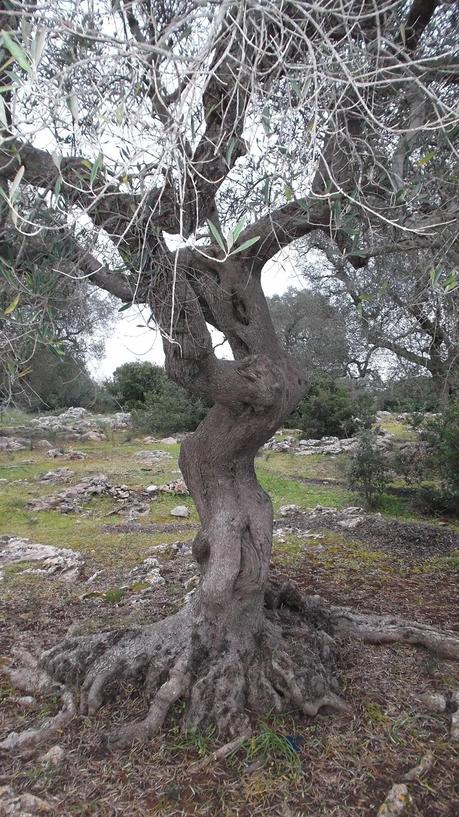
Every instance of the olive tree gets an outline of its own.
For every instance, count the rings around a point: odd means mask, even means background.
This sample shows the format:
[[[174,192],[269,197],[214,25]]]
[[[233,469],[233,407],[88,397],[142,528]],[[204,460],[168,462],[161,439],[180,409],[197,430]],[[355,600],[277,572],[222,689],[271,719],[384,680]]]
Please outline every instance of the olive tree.
[[[456,96],[457,62],[447,47],[454,22],[451,6],[434,2],[279,2],[275,0],[126,0],[85,3],[58,0],[47,9],[11,0],[2,3],[3,140],[0,150],[3,225],[15,226],[25,258],[30,234],[45,237],[65,224],[58,270],[107,290],[124,304],[147,304],[162,335],[168,376],[212,404],[204,421],[182,444],[179,463],[202,523],[192,546],[201,581],[191,602],[171,618],[136,629],[67,639],[45,654],[41,666],[67,690],[61,720],[75,709],[68,689],[80,680],[80,711],[94,713],[118,683],[126,679],[144,685],[151,705],[144,719],[119,729],[112,739],[120,746],[157,731],[174,702],[183,699],[188,724],[217,726],[221,734],[246,734],[256,713],[296,708],[310,717],[323,708],[342,710],[334,664],[334,632],[348,631],[373,641],[404,639],[430,645],[451,656],[458,654],[457,641],[420,626],[405,627],[350,613],[268,583],[273,517],[271,500],[257,481],[253,458],[307,392],[308,382],[281,345],[272,324],[260,277],[266,263],[297,239],[323,228],[355,267],[365,264],[373,248],[359,245],[358,221],[371,220],[377,240],[378,220],[390,221],[396,235],[417,237],[440,232],[455,218],[447,190],[438,194],[438,211],[426,215],[415,196],[396,201],[410,155],[425,135],[451,143],[451,132],[457,127]],[[221,331],[231,347],[233,360],[216,357],[209,326]],[[20,208],[19,189],[36,190],[29,207]],[[3,248],[4,268],[16,265]],[[423,116],[412,111],[422,96]]]

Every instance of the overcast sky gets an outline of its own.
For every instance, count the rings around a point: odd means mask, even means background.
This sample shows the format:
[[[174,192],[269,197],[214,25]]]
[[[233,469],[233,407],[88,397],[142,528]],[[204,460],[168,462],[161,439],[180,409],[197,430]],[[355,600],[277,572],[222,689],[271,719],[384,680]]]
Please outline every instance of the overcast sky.
[[[108,378],[118,366],[125,362],[138,361],[148,361],[158,364],[163,364],[164,358],[161,339],[158,331],[147,326],[146,322],[151,311],[146,308],[142,309],[135,306],[119,315],[111,333],[107,336],[105,346],[105,353],[103,357],[90,361],[90,368],[93,375],[99,382]],[[295,270],[286,251],[274,260],[266,265],[262,275],[262,283],[265,294],[269,297],[275,294],[282,294],[289,286],[297,288],[304,286],[304,281]],[[216,354],[222,357],[229,356],[229,348],[226,344],[217,348]],[[214,331],[215,345],[221,343],[221,335]]]

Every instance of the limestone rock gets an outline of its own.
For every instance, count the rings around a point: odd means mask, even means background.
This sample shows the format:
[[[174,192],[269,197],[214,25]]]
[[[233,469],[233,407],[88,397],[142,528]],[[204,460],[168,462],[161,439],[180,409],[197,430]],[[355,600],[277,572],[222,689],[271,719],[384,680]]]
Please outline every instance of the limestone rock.
[[[171,459],[171,455],[165,451],[159,450],[146,450],[135,453],[135,458],[147,463],[154,463],[160,460],[165,459]]]
[[[63,449],[59,448],[52,448],[47,451],[47,456],[53,459],[61,458],[65,457],[65,453]]]
[[[41,762],[49,765],[58,766],[64,761],[65,757],[65,751],[62,747],[58,745],[54,745],[44,754],[40,758]]]
[[[277,440],[274,436],[264,445],[264,449],[276,452],[280,452],[293,453],[301,455],[315,455],[320,454],[334,456],[344,453],[355,453],[359,444],[357,437],[353,437],[341,439],[337,437],[326,437],[319,439],[302,439],[298,440],[295,436],[288,436],[283,440]],[[386,431],[381,431],[381,433],[377,438],[376,444],[384,450],[388,449],[392,447],[392,437]]]
[[[451,715],[450,733],[451,739],[455,741],[459,741],[459,691],[452,692],[451,700],[451,704],[455,708]]]
[[[81,440],[84,441],[96,442],[104,440],[105,438],[104,434],[95,430],[91,430],[86,432],[81,435]]]
[[[433,753],[429,751],[423,756],[418,764],[412,768],[405,774],[403,778],[405,782],[410,782],[418,780],[420,778],[432,767],[434,759]]]
[[[179,479],[168,483],[164,484],[158,487],[157,490],[160,493],[188,496],[189,492],[187,487],[183,479]]]
[[[50,482],[67,481],[73,477],[73,471],[68,468],[64,467],[53,470],[51,470],[39,476],[38,481],[41,482]]]
[[[24,438],[6,437],[0,437],[0,451],[14,451],[27,450],[30,446],[30,441]]]
[[[160,440],[161,444],[169,445],[173,445],[177,444],[178,441],[177,438],[173,437],[167,437]]]
[[[73,581],[79,577],[84,567],[84,561],[80,553],[69,549],[35,543],[23,538],[6,536],[1,536],[0,541],[0,567],[22,562],[37,562],[37,567],[30,567],[24,570],[24,574],[35,574],[49,576],[57,576],[67,581]],[[5,577],[0,568],[0,580]]]
[[[419,699],[422,705],[428,712],[435,713],[440,713],[445,712],[446,708],[446,698],[442,694],[438,693],[426,693],[421,695]]]
[[[12,703],[17,706],[24,709],[31,709],[35,707],[37,702],[34,697],[30,696],[15,696],[9,699],[9,703]]]
[[[165,580],[160,572],[160,562],[154,557],[148,557],[139,565],[131,570],[129,574],[129,579],[131,583],[140,582],[144,582],[150,585],[151,587],[165,584]]]
[[[170,511],[170,515],[174,516],[175,517],[187,518],[189,516],[189,512],[187,507],[183,505],[179,505],[174,508]]]
[[[394,784],[389,791],[387,796],[377,813],[377,817],[399,817],[410,802],[410,796],[406,784]]]
[[[351,530],[354,529],[364,521],[363,517],[356,516],[356,517],[345,519],[338,521],[338,525],[343,528]]]
[[[49,813],[53,810],[48,802],[29,793],[17,794],[11,786],[2,786],[0,789],[0,817],[28,817],[31,815]]]
[[[301,509],[298,505],[292,504],[288,505],[285,505],[280,507],[279,512],[281,516],[286,516],[291,514],[300,513]]]

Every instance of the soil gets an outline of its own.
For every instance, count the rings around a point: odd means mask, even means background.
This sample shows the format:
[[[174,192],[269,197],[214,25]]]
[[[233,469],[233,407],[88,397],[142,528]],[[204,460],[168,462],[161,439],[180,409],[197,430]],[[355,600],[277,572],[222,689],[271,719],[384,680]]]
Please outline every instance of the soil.
[[[402,557],[407,557],[416,560],[429,557],[448,555],[459,548],[459,533],[445,526],[434,526],[422,523],[403,522],[396,520],[390,520],[377,515],[357,514],[363,516],[363,520],[354,530],[346,532],[339,523],[344,517],[338,512],[322,513],[318,517],[313,511],[312,514],[294,514],[275,522],[275,527],[284,527],[288,525],[298,530],[317,531],[323,529],[336,530],[351,539],[365,542],[373,548]]]

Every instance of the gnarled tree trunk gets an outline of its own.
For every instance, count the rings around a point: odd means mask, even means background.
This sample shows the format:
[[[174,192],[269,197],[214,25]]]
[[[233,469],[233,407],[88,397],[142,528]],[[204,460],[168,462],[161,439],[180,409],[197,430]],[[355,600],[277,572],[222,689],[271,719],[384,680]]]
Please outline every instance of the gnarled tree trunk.
[[[190,603],[172,618],[145,628],[121,634],[102,634],[89,639],[75,639],[48,652],[43,665],[62,684],[83,677],[81,710],[93,713],[123,678],[144,682],[152,703],[146,718],[119,731],[113,740],[121,746],[158,729],[172,704],[180,698],[186,701],[187,722],[197,726],[215,725],[222,735],[246,733],[256,713],[296,708],[313,716],[323,706],[343,708],[336,694],[332,641],[325,631],[325,617],[288,614],[284,621],[280,612],[266,609],[266,596],[272,539],[272,502],[256,479],[254,460],[259,447],[269,439],[308,388],[295,365],[278,346],[260,285],[255,276],[242,277],[244,266],[220,265],[217,285],[213,277],[204,294],[210,311],[217,302],[212,287],[218,285],[219,326],[223,324],[237,360],[216,360],[203,314],[188,280],[189,270],[176,276],[174,303],[170,286],[157,287],[152,294],[155,312],[164,327],[171,321],[174,327],[174,341],[165,339],[166,367],[175,380],[214,401],[205,421],[182,443],[180,466],[199,513],[201,526],[192,548],[200,569],[200,583]]]

